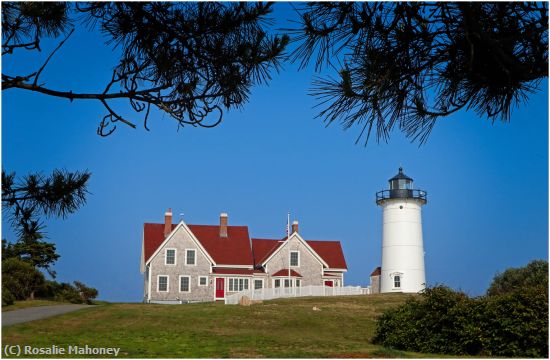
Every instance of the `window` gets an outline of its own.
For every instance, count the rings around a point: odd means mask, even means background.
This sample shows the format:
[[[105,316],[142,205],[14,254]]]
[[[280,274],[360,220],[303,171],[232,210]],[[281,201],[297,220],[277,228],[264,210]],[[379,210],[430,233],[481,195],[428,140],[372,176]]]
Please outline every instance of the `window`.
[[[291,287],[291,279],[284,279],[284,287],[286,288]]]
[[[208,282],[208,277],[206,276],[199,276],[199,281],[198,285],[201,286],[207,286]]]
[[[280,279],[275,279],[274,282],[274,286],[275,288],[279,288],[280,286]]]
[[[254,288],[255,290],[262,289],[263,287],[263,280],[261,279],[255,279],[254,282]]]
[[[190,277],[188,276],[180,276],[180,292],[190,292]]]
[[[239,291],[248,290],[249,286],[249,279],[239,278],[229,278],[228,287],[228,291]]]
[[[196,261],[195,257],[196,251],[194,250],[186,250],[186,265],[196,265]]]
[[[297,251],[291,251],[290,254],[290,266],[299,266],[299,252]]]
[[[301,280],[299,279],[294,280],[296,281],[296,287],[300,287],[301,285]]]
[[[157,289],[158,292],[167,292],[168,290],[168,276],[160,276],[159,274],[158,278]]]
[[[175,265],[176,263],[176,249],[166,249],[165,258],[165,264],[168,265]]]
[[[400,279],[400,275],[395,275],[394,278],[394,287],[396,288],[400,288],[400,283],[401,283]]]

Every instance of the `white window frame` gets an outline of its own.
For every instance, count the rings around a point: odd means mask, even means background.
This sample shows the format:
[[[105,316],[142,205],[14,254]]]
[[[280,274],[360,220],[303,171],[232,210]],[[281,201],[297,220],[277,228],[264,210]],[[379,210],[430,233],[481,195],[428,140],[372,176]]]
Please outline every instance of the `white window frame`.
[[[281,288],[281,279],[273,279],[273,288]],[[276,282],[279,281],[279,286],[276,286]]]
[[[157,292],[169,292],[169,275],[157,275]],[[166,277],[166,290],[160,290],[160,278],[162,277]]]
[[[208,276],[199,276],[198,279],[198,286],[199,286],[203,287],[208,286]],[[203,278],[207,279],[206,280],[204,285],[200,283],[202,282],[199,281]]]
[[[166,248],[165,251],[165,265],[168,266],[176,266],[177,264],[177,248]],[[174,263],[172,264],[168,264],[167,261],[167,254],[169,250],[173,250],[174,252]]]
[[[294,250],[289,252],[289,263],[291,267],[300,267],[300,251]],[[295,253],[297,254],[297,265],[292,265],[292,254]]]
[[[185,265],[188,266],[196,266],[197,264],[197,253],[196,249],[185,249]],[[189,264],[188,261],[188,252],[192,252],[190,251],[194,252],[194,264]]]
[[[390,274],[392,282],[392,289],[395,290],[402,289],[403,281],[404,274],[400,272],[396,272],[391,274]],[[399,278],[399,287],[396,287],[395,284],[395,277],[398,276]]]
[[[237,292],[247,290],[251,289],[250,288],[250,283],[249,278],[239,277],[233,277],[231,278],[226,278],[228,279],[227,284],[227,291],[232,292]],[[240,285],[241,280],[243,285],[242,289],[241,289]]]
[[[179,292],[182,293],[190,293],[191,291],[191,276],[187,275],[180,275],[179,278]],[[182,284],[181,282],[182,278],[188,278],[188,291],[182,290]]]
[[[253,278],[253,285],[254,289],[252,290],[259,290],[259,289],[256,289],[255,282],[257,281],[261,281],[262,283],[260,290],[264,288],[264,280],[263,278],[257,279],[259,278],[255,278],[254,280]]]
[[[301,279],[299,278],[295,279],[294,280],[294,287],[301,287]],[[298,284],[299,281],[299,286]]]

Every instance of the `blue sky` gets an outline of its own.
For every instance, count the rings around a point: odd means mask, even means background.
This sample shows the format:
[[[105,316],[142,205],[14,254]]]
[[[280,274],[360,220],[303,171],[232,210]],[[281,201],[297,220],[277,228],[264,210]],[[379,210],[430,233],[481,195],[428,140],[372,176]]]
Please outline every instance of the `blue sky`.
[[[47,219],[48,240],[56,243],[61,258],[55,266],[60,281],[80,280],[99,289],[101,299],[116,301],[141,301],[142,278],[139,272],[142,223],[163,221],[163,212],[171,206],[176,220],[182,212],[186,222],[194,224],[217,224],[220,212],[228,212],[230,225],[248,225],[253,237],[283,237],[287,211],[300,223],[301,234],[307,239],[341,239],[348,265],[346,284],[368,286],[370,272],[381,263],[381,209],[375,205],[375,192],[387,187],[387,182],[402,164],[406,174],[414,178],[416,186],[428,192],[428,204],[422,209],[427,281],[431,285],[442,283],[476,296],[484,293],[495,273],[525,264],[533,259],[548,259],[548,84],[545,80],[527,103],[514,110],[510,124],[494,123],[465,111],[439,121],[426,145],[420,147],[395,131],[388,143],[370,142],[366,147],[354,144],[359,128],[343,131],[336,123],[327,128],[316,118],[315,99],[307,95],[314,74],[311,67],[301,72],[292,64],[288,64],[266,85],[253,87],[249,102],[240,110],[227,112],[221,125],[212,129],[178,128],[167,116],[156,112],[149,122],[151,131],[121,127],[107,139],[96,136],[96,128],[105,111],[99,103],[58,99],[16,90],[2,92],[2,168],[22,175],[36,171],[50,173],[54,168],[91,171],[87,204],[65,220]],[[117,58],[99,35],[79,28],[48,66],[41,78],[51,88],[102,91]],[[3,60],[3,71],[10,73],[35,71],[48,54],[46,48],[43,54],[22,54]],[[285,26],[284,19],[293,14],[277,3],[277,25]],[[1,235],[12,241],[16,238],[4,220]],[[128,118],[140,119],[128,111]]]

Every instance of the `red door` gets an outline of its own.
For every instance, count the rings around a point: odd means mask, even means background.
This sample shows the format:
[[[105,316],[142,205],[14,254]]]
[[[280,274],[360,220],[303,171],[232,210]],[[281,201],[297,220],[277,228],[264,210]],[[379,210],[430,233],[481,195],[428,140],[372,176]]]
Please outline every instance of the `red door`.
[[[324,283],[324,285],[329,287],[333,287],[333,281],[329,281],[327,279]]]
[[[224,298],[224,278],[216,278],[216,288],[215,297],[218,298]]]

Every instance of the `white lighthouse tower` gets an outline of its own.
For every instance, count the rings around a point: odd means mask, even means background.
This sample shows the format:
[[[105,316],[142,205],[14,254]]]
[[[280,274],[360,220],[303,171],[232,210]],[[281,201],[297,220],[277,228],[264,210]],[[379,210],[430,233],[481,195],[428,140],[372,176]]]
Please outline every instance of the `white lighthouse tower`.
[[[389,180],[389,190],[383,190],[376,193],[376,202],[383,210],[382,260],[380,278],[380,293],[386,293],[393,292],[416,293],[424,289],[426,285],[425,275],[421,212],[421,208],[427,201],[427,192],[413,188],[413,179],[405,175],[402,168],[399,168],[399,173]]]

